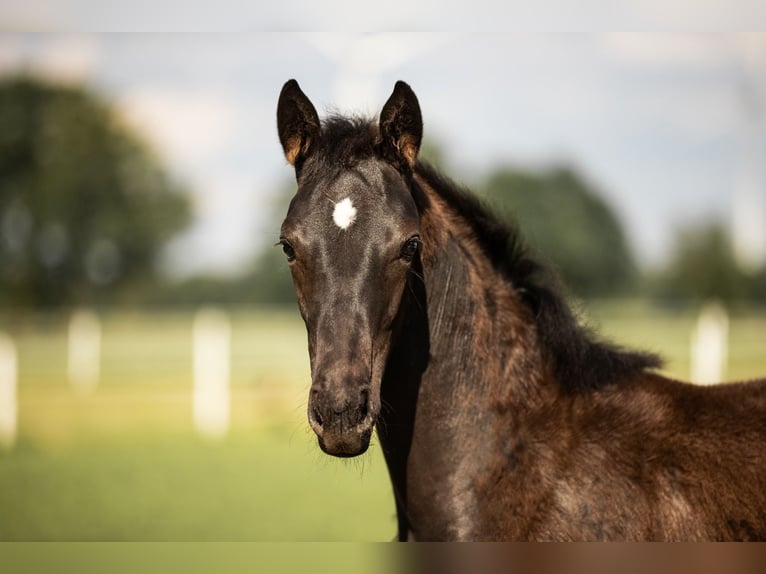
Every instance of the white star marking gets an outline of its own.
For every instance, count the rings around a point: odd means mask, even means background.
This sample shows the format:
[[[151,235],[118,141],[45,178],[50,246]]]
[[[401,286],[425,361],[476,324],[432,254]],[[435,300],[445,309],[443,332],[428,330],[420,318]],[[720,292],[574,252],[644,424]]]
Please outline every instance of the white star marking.
[[[357,211],[348,197],[335,204],[333,215],[333,220],[338,227],[345,230],[352,224],[356,216]]]

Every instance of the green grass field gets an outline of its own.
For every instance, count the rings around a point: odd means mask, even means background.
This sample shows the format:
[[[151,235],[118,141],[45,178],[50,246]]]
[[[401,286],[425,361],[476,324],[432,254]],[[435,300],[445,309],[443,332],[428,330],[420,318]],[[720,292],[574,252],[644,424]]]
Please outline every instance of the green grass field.
[[[304,416],[310,378],[304,328],[295,310],[232,309],[232,398],[231,429],[224,439],[213,443],[198,436],[192,427],[191,312],[103,312],[101,381],[95,393],[84,397],[72,391],[66,380],[66,315],[0,316],[0,328],[15,337],[19,356],[19,435],[15,447],[0,454],[0,540],[253,540],[262,541],[323,540],[386,541],[395,535],[394,508],[384,462],[377,444],[363,458],[341,461],[321,454]],[[670,375],[687,379],[689,370],[689,333],[695,317],[689,312],[663,312],[644,303],[594,303],[587,308],[591,321],[602,333],[620,342],[662,352]],[[766,374],[766,310],[736,314],[731,318],[729,378],[740,379]]]

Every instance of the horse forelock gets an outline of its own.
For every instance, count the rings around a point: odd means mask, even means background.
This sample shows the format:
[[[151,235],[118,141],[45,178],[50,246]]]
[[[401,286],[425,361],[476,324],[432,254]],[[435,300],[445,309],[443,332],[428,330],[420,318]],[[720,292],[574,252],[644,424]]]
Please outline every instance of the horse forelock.
[[[379,130],[376,122],[368,118],[357,116],[350,117],[339,115],[332,115],[322,120],[320,134],[310,156],[302,168],[303,175],[312,176],[329,172],[335,173],[348,168],[365,159],[374,158],[377,154],[377,148],[380,142]]]

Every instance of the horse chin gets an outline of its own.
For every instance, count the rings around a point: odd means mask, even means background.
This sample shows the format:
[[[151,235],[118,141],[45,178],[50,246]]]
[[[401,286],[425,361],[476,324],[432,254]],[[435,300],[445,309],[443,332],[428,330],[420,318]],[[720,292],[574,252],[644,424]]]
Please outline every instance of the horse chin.
[[[350,432],[339,434],[330,434],[326,433],[318,437],[318,443],[322,451],[326,454],[340,458],[349,458],[361,455],[366,452],[369,446],[371,437],[371,430],[366,430],[362,432]]]

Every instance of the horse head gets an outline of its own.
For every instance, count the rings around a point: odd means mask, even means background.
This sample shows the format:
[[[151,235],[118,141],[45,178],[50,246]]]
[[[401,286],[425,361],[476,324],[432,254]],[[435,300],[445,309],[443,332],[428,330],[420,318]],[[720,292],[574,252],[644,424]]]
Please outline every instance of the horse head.
[[[410,270],[418,264],[420,246],[419,213],[412,191],[412,173],[422,136],[422,123],[418,101],[408,85],[398,81],[377,122],[335,117],[320,122],[315,108],[293,79],[285,84],[279,98],[277,114],[279,136],[287,161],[294,167],[298,187],[281,228],[280,242],[290,267],[300,312],[307,328],[312,382],[308,404],[308,420],[324,453],[347,458],[365,452],[381,408],[380,389],[397,313]]]

